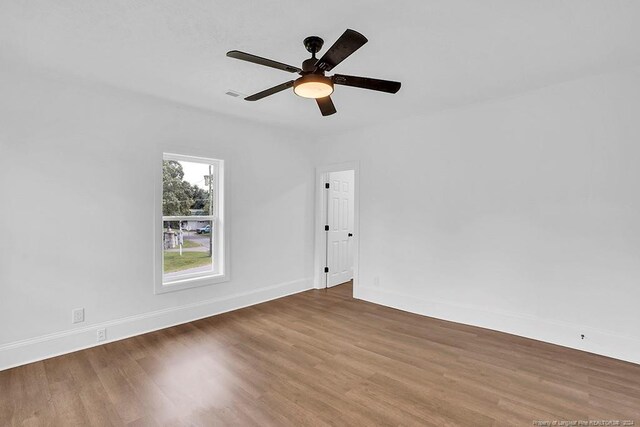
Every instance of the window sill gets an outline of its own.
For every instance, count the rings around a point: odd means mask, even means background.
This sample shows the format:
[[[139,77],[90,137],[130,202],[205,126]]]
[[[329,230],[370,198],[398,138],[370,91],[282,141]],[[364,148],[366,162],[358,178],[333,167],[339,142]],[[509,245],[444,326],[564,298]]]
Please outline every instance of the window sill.
[[[169,282],[163,282],[156,285],[155,293],[159,294],[177,291],[187,289],[212,285],[214,284],[226,282],[230,280],[227,274],[211,274],[213,275],[202,276],[173,280]]]

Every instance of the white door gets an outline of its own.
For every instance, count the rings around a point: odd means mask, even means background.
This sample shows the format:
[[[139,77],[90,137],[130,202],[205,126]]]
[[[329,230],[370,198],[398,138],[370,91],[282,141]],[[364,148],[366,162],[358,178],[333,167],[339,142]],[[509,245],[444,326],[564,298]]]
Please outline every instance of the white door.
[[[327,286],[334,286],[348,281],[353,278],[353,246],[354,200],[354,185],[355,175],[354,170],[334,172],[328,174],[329,187],[327,201],[327,223],[329,227],[327,234]]]

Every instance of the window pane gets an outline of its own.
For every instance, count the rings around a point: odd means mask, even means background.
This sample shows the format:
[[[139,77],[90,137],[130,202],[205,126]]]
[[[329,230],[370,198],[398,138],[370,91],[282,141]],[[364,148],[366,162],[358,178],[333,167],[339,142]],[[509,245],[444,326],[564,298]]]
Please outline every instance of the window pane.
[[[216,184],[213,165],[202,163],[171,160],[163,160],[163,216],[213,215],[213,205],[211,193],[215,194],[212,190]]]
[[[163,271],[164,281],[170,281],[185,275],[213,272],[214,268],[212,254],[213,224],[210,220],[203,221],[195,219],[187,221],[163,221]]]

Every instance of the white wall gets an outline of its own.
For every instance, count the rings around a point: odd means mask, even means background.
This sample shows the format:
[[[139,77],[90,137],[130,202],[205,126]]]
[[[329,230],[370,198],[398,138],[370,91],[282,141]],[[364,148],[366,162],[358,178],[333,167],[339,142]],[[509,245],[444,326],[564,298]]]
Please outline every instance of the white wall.
[[[636,69],[550,87],[513,98],[444,113],[434,117],[416,117],[319,141],[318,165],[356,160],[360,162],[360,271],[357,297],[405,310],[522,335],[640,363],[640,119],[640,70]]]
[[[514,98],[429,117],[417,117],[319,141],[314,149],[305,143],[308,136],[256,125],[42,71],[38,72],[4,63],[0,74],[0,369],[95,344],[95,327],[105,326],[110,340],[231,309],[311,287],[313,244],[314,165],[356,160],[360,162],[360,298],[432,316],[497,329],[633,361],[640,362],[639,310],[640,292],[640,168],[640,71],[634,70],[554,86]],[[229,171],[231,220],[231,283],[159,295],[153,295],[153,170],[163,150],[226,159]],[[71,325],[71,309],[85,307],[86,323]]]
[[[0,70],[0,296],[0,369],[95,343],[97,325],[106,326],[109,339],[119,338],[310,288],[313,265],[313,204],[314,170],[306,137],[200,111],[42,71],[38,72],[7,63]],[[162,151],[225,159],[227,163],[230,208],[231,282],[161,295],[153,295],[153,259],[154,171],[160,164]],[[85,307],[86,323],[71,325],[71,309]]]

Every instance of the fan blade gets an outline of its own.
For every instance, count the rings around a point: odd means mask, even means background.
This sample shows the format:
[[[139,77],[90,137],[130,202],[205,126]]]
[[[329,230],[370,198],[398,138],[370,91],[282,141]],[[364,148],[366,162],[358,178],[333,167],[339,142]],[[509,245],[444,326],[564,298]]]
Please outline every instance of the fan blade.
[[[340,63],[368,41],[366,37],[356,31],[349,29],[347,29],[331,47],[325,53],[322,57],[315,65],[316,68],[324,71],[329,71]]]
[[[290,81],[273,87],[252,95],[245,98],[245,100],[250,101],[256,101],[287,89],[293,87],[295,81]]]
[[[394,94],[398,92],[401,86],[400,82],[376,79],[370,78],[335,74],[332,78],[334,84],[349,86],[372,90],[380,91]]]
[[[293,73],[300,73],[302,70],[299,68],[275,61],[239,51],[235,50],[230,51],[225,54],[229,57],[254,63],[256,64],[265,66]]]
[[[317,98],[316,100],[321,112],[323,116],[328,116],[333,114],[337,112],[333,103],[330,96],[326,96],[328,97],[321,98]]]

